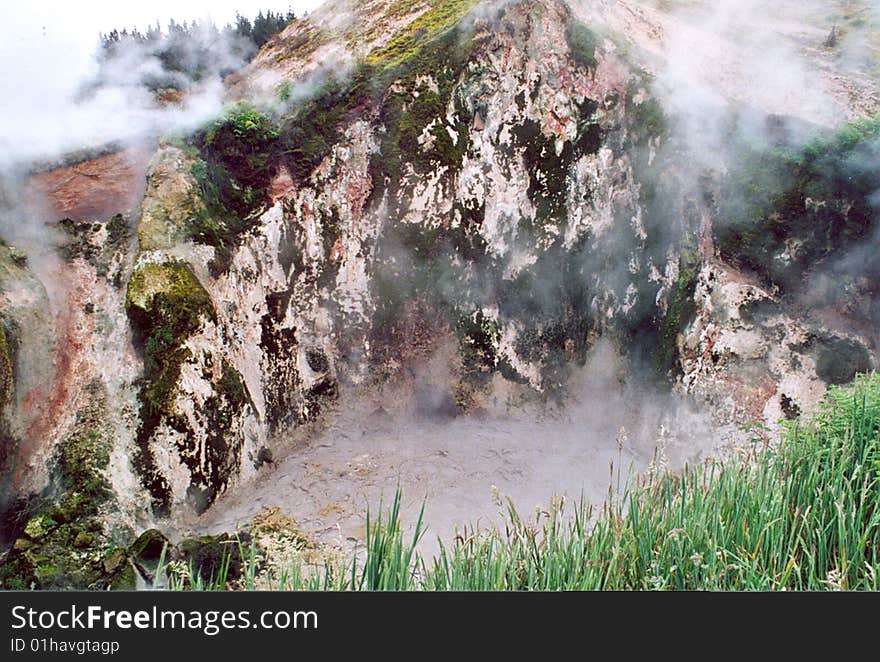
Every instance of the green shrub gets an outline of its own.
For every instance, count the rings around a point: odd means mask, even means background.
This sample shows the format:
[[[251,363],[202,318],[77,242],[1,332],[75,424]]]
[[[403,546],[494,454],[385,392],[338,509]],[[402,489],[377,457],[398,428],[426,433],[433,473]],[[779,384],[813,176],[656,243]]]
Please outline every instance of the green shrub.
[[[245,219],[263,207],[267,200],[268,187],[275,170],[279,153],[279,129],[272,119],[247,102],[241,102],[229,108],[223,116],[207,127],[197,140],[207,166],[193,173],[202,185],[206,203],[211,211],[228,211],[234,218]]]

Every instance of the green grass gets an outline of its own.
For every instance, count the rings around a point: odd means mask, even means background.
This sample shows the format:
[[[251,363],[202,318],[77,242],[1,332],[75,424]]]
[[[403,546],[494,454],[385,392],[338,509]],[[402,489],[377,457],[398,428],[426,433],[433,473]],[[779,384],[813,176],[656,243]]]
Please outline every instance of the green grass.
[[[660,470],[633,483],[621,498],[610,498],[599,510],[580,502],[570,513],[560,501],[527,521],[509,504],[504,529],[488,530],[465,529],[452,543],[441,543],[439,555],[427,560],[415,550],[424,530],[421,514],[413,530],[406,534],[400,523],[400,491],[386,515],[372,522],[368,516],[366,548],[344,567],[329,565],[317,572],[305,572],[303,566],[287,569],[278,587],[313,590],[879,590],[880,585],[880,376],[862,374],[849,387],[831,387],[824,403],[812,418],[789,423],[774,448],[755,450],[745,460],[711,461],[674,473]],[[261,562],[256,546],[250,548],[240,588],[254,588],[253,578]],[[218,577],[208,588],[227,588],[227,577]],[[207,588],[194,570],[192,585]]]

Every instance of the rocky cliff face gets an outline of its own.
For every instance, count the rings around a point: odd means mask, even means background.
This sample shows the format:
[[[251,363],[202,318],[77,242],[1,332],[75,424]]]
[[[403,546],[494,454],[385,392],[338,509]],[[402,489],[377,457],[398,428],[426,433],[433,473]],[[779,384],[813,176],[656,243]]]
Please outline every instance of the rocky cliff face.
[[[609,338],[628,356],[635,378],[663,381],[706,402],[722,419],[767,424],[812,407],[828,384],[874,366],[876,337],[864,332],[876,318],[876,290],[854,275],[861,302],[847,311],[837,290],[825,296],[823,317],[793,283],[802,273],[831,274],[824,267],[875,231],[868,183],[844,191],[823,185],[824,170],[806,170],[797,184],[777,182],[764,208],[743,210],[724,194],[736,172],[690,180],[685,147],[675,142],[647,75],[620,40],[600,26],[582,24],[563,1],[535,0],[509,3],[367,3],[391,27],[358,37],[357,25],[327,26],[326,13],[298,23],[270,44],[232,84],[238,95],[268,87],[276,96],[274,117],[242,104],[195,137],[160,145],[147,168],[145,194],[137,209],[108,219],[64,221],[60,291],[47,294],[16,249],[0,247],[0,383],[9,492],[42,495],[9,509],[10,544],[4,574],[43,586],[128,582],[125,546],[147,524],[190,508],[202,511],[229,487],[255,474],[288,432],[316,418],[341,392],[372,388],[407,375],[432,348],[453,342],[440,382],[413,404],[438,417],[513,406],[525,399],[564,404],[567,381],[599,337]],[[366,49],[342,76],[315,79],[314,54],[335,44],[347,53]],[[73,574],[60,550],[80,549]],[[875,140],[871,126],[855,143]]]
[[[331,83],[285,121],[282,138],[315,129],[334,134],[322,153],[301,153],[311,146],[292,140],[293,157],[283,154],[265,211],[258,211],[231,245],[213,246],[191,232],[192,219],[215,213],[198,182],[201,157],[172,146],[162,147],[151,164],[139,232],[140,250],[128,291],[129,313],[145,347],[148,363],[144,386],[138,457],[157,511],[165,513],[188,500],[203,508],[232,481],[253,473],[275,434],[312,418],[338,390],[397,370],[413,324],[432,324],[431,335],[456,334],[461,348],[448,393],[460,411],[484,402],[494,373],[539,393],[560,395],[568,367],[582,358],[598,333],[617,333],[623,342],[664,315],[665,292],[675,275],[680,227],[651,227],[644,208],[640,168],[649,169],[661,128],[640,118],[657,115],[640,73],[572,16],[564,4],[523,3],[444,32],[397,65],[383,61],[345,81]],[[319,109],[332,103],[336,126],[314,126]],[[359,88],[368,75],[374,90]]]

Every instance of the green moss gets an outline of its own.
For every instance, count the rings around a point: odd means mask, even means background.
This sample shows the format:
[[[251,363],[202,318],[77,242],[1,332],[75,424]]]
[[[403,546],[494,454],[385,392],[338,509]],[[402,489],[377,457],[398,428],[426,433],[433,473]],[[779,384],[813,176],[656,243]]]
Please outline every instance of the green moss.
[[[112,246],[118,246],[128,240],[131,234],[129,226],[122,214],[117,214],[106,224],[107,232],[107,243]]]
[[[331,77],[312,98],[298,106],[282,125],[281,145],[282,159],[294,178],[300,181],[307,179],[340,139],[342,125],[347,118],[369,106],[381,105],[380,120],[386,129],[379,152],[371,163],[375,194],[385,190],[387,180],[395,190],[399,182],[402,163],[409,162],[421,173],[440,166],[457,167],[467,149],[467,119],[461,116],[461,107],[456,108],[455,122],[451,128],[458,139],[453,139],[446,129],[446,110],[452,99],[452,90],[470,51],[470,43],[449,29],[473,2],[446,2],[433,9],[415,22],[398,41],[359,64],[353,74],[345,81]],[[441,29],[431,30],[418,38],[418,47],[398,49],[424,23]],[[424,153],[417,140],[427,126],[435,120],[439,120],[431,130],[434,146]],[[438,83],[437,92],[415,82],[419,75],[428,75]],[[395,81],[394,92],[386,93]]]
[[[722,189],[719,204],[719,222],[715,224],[718,247],[722,257],[738,266],[751,269],[769,283],[778,287],[784,292],[800,285],[805,271],[824,258],[854,245],[869,235],[876,226],[876,213],[872,199],[876,186],[876,173],[866,165],[880,159],[880,118],[870,118],[851,124],[835,134],[818,138],[803,148],[777,147],[765,148],[739,144],[734,154],[734,166]],[[790,256],[787,249],[793,241],[797,246],[796,254]]]
[[[0,409],[6,405],[12,398],[14,391],[14,374],[12,353],[6,335],[5,324],[0,317]]]
[[[276,87],[276,98],[281,103],[289,102],[292,96],[293,87],[290,81],[285,80]]]
[[[24,591],[30,589],[25,580],[16,575],[17,569],[17,565],[7,563],[0,567],[0,578],[2,578],[2,584],[0,584],[5,590],[14,591]]]
[[[121,568],[109,581],[108,588],[114,591],[134,591],[137,587],[137,583],[135,570],[130,563],[125,563]]]
[[[116,573],[128,561],[128,556],[124,548],[114,547],[105,553],[102,559],[102,562],[105,572],[110,573]]]
[[[48,514],[42,513],[31,518],[26,525],[23,532],[32,539],[37,539],[44,536],[58,525]]]
[[[529,174],[528,196],[535,206],[535,220],[538,226],[551,221],[564,222],[567,218],[567,197],[569,169],[574,157],[574,149],[570,142],[566,142],[560,155],[556,154],[555,140],[544,134],[539,123],[528,118],[520,125],[513,127],[512,132],[516,146],[522,149],[526,169]]]
[[[166,537],[161,532],[156,529],[150,529],[145,531],[132,543],[128,549],[128,553],[133,559],[144,561],[157,561],[169,543]]]
[[[391,67],[408,60],[439,35],[457,25],[462,17],[476,5],[478,0],[442,0],[434,3],[433,7],[410,23],[399,33],[393,37],[386,46],[371,53],[367,59],[367,63],[372,66]],[[408,13],[410,3],[406,3],[408,9],[403,13]],[[398,11],[404,11],[403,7],[398,6]],[[394,12],[393,7],[388,10]]]
[[[127,310],[133,322],[137,340],[147,347],[147,374],[161,371],[168,353],[174,351],[183,340],[197,330],[204,319],[210,319],[215,316],[209,295],[187,265],[181,262],[146,263],[136,269],[129,283],[126,297]]]
[[[385,16],[389,18],[396,18],[405,17],[413,13],[426,4],[424,0],[396,0],[390,4],[390,5],[385,12]]]
[[[646,138],[665,137],[668,133],[668,120],[662,106],[656,98],[644,91],[650,88],[650,82],[646,75],[640,78],[635,76],[628,84],[626,102],[631,130]]]
[[[495,320],[486,316],[479,310],[470,315],[462,316],[458,321],[455,327],[463,363],[463,367],[466,378],[479,382],[486,382],[491,376],[499,362],[498,351],[498,344],[500,340],[500,331]]]
[[[193,237],[195,220],[207,213],[205,204],[201,197],[198,182],[192,177],[190,172],[198,156],[186,152],[188,151],[165,146],[159,153],[158,159],[148,176],[147,195],[144,200],[140,221],[137,226],[138,244],[140,251],[167,249],[172,248],[180,242]]]
[[[424,47],[396,66],[383,72],[382,76],[388,85],[393,79],[396,83],[394,89],[381,100],[380,120],[386,131],[382,138],[380,149],[370,162],[374,196],[386,191],[394,198],[401,184],[402,163],[410,163],[417,174],[427,174],[443,167],[454,173],[460,168],[463,159],[469,148],[469,128],[472,117],[465,109],[462,100],[453,95],[468,60],[476,45],[470,36],[449,31],[426,43]],[[430,135],[426,145],[420,145],[418,139],[426,131]]]
[[[535,208],[534,230],[541,236],[541,229],[547,222],[564,226],[568,218],[568,202],[569,182],[573,165],[583,156],[596,153],[601,146],[603,134],[595,115],[598,105],[594,100],[586,99],[578,105],[577,125],[579,129],[574,140],[564,142],[558,155],[555,138],[546,135],[539,123],[527,118],[523,123],[512,128],[513,145],[522,151],[525,166],[529,176],[528,196]],[[583,204],[589,200],[580,200]]]
[[[272,119],[247,102],[239,102],[226,110],[221,118],[212,123],[196,140],[210,167],[218,203],[238,217],[246,217],[254,213],[266,200],[266,191],[273,172],[278,149],[279,130]]]
[[[330,152],[341,136],[340,125],[347,116],[350,109],[357,103],[361,93],[365,93],[372,73],[364,67],[356,71],[348,85],[331,76],[314,96],[305,102],[288,118],[282,123],[280,143],[281,157],[294,179],[301,182],[306,180],[320,163]]]
[[[145,370],[139,393],[141,423],[137,437],[138,452],[134,460],[145,485],[152,495],[154,511],[165,514],[170,506],[170,491],[166,481],[157,471],[149,446],[149,440],[163,418],[174,418],[173,401],[182,366],[190,355],[183,343],[199,329],[204,321],[215,317],[214,308],[207,292],[189,268],[182,262],[146,263],[137,269],[129,282],[126,304],[128,314],[131,319],[136,341],[144,353]]]
[[[596,50],[599,44],[598,38],[596,34],[579,21],[571,19],[567,25],[565,35],[571,56],[578,65],[592,71],[599,65],[596,56]]]
[[[701,262],[698,250],[690,241],[685,240],[682,245],[679,261],[679,273],[675,288],[671,291],[667,304],[667,311],[660,325],[656,355],[656,367],[659,374],[665,376],[676,367],[676,360],[678,356],[678,338],[697,313],[694,298]]]
[[[221,117],[194,137],[199,156],[193,159],[190,172],[198,186],[203,205],[196,206],[187,228],[188,236],[198,242],[213,246],[218,250],[214,262],[210,265],[215,275],[225,270],[240,235],[254,224],[259,214],[269,204],[268,189],[282,154],[280,129],[271,118],[249,103],[240,102],[228,108]]]
[[[446,110],[452,99],[452,91],[473,44],[451,28],[475,2],[441,2],[410,25],[384,49],[373,54],[358,65],[351,76],[343,80],[331,76],[312,98],[297,106],[281,125],[281,159],[296,180],[305,182],[341,138],[341,127],[350,116],[372,106],[380,105],[380,121],[386,129],[379,151],[372,159],[373,195],[386,191],[386,181],[395,191],[399,183],[402,162],[412,163],[418,172],[426,172],[444,165],[454,169],[461,161],[468,148],[468,118],[464,118],[460,102],[456,107],[452,129],[457,139],[452,138],[446,128]],[[438,119],[431,131],[434,147],[423,152],[417,140],[427,126]],[[425,86],[415,86],[419,75],[429,76],[437,82],[439,90],[435,91]]]
[[[91,588],[104,574],[102,559],[110,544],[102,519],[102,511],[113,498],[112,489],[104,473],[108,465],[112,439],[106,427],[106,394],[98,381],[87,385],[88,405],[77,412],[73,433],[58,444],[50,462],[51,485],[32,505],[32,515],[24,528],[22,539],[9,554],[0,574],[3,587],[34,584],[38,588]]]

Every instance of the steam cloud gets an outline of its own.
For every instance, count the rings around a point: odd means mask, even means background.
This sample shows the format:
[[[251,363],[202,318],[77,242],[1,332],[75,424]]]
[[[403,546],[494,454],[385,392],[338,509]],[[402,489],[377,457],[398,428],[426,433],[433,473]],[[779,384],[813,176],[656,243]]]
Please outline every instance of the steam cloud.
[[[7,66],[2,79],[0,94],[4,121],[0,127],[0,149],[6,167],[38,160],[50,160],[64,153],[114,143],[128,144],[167,132],[192,130],[218,113],[222,107],[224,93],[220,73],[242,65],[241,46],[234,38],[206,30],[191,41],[191,53],[184,56],[196,58],[203,41],[210,39],[212,56],[201,79],[194,82],[178,72],[166,71],[154,51],[136,42],[121,43],[116,57],[100,68],[95,58],[84,66],[64,65],[65,45],[57,42],[26,42],[16,46],[16,52],[3,52],[3,60],[11,65],[13,56],[27,62],[27,67]],[[163,80],[189,90],[180,106],[161,105],[144,84],[152,80]]]

